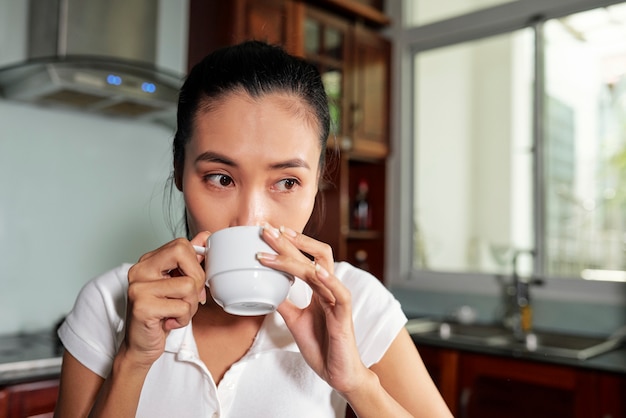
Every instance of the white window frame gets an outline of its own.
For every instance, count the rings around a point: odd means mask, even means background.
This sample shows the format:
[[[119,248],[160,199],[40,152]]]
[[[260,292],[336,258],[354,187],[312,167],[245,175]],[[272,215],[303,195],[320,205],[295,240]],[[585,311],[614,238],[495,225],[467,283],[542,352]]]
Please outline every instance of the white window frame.
[[[414,55],[418,52],[506,33],[535,25],[541,25],[544,21],[587,10],[619,3],[624,0],[518,0],[445,20],[417,27],[405,27],[402,20],[404,3],[416,0],[386,0],[386,12],[394,23],[384,32],[393,42],[392,66],[391,135],[391,154],[388,161],[387,183],[386,264],[385,276],[389,287],[446,292],[498,295],[500,291],[494,274],[428,272],[413,270],[413,228],[407,227],[413,223],[413,126],[413,72]],[[556,278],[547,278],[541,289],[534,289],[535,297],[543,299],[593,302],[626,305],[626,283],[592,282],[584,280]],[[541,67],[543,56],[542,43],[538,40],[536,44],[536,66]],[[534,118],[535,141],[541,141],[541,118]],[[541,109],[540,96],[535,94],[535,110]],[[543,226],[540,222],[535,228],[535,233],[543,234]],[[537,81],[536,90],[543,91],[543,79]],[[535,174],[537,187],[542,187],[538,180],[541,172]],[[540,200],[535,202],[536,210],[544,203]]]

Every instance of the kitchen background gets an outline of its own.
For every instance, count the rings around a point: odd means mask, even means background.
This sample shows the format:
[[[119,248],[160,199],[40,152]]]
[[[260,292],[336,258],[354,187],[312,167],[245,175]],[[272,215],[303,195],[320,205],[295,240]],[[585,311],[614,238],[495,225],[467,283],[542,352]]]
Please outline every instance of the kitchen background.
[[[453,413],[459,416],[555,417],[626,416],[626,347],[622,346],[626,320],[626,282],[582,280],[579,266],[624,273],[615,262],[595,265],[584,257],[610,254],[600,242],[554,232],[558,244],[593,243],[593,251],[564,253],[577,263],[568,264],[532,239],[551,229],[534,228],[531,188],[530,141],[518,147],[517,138],[531,139],[535,75],[534,50],[546,45],[547,58],[564,66],[547,71],[546,90],[571,107],[557,139],[564,156],[566,186],[577,186],[577,163],[572,151],[579,142],[598,151],[604,129],[571,129],[574,121],[588,121],[604,101],[575,95],[584,91],[576,79],[584,67],[593,67],[595,50],[586,46],[586,24],[605,29],[626,18],[626,5],[604,8],[611,0],[457,0],[450,2],[388,0],[384,2],[376,0],[160,0],[156,64],[179,74],[186,71],[187,49],[192,62],[218,44],[266,32],[320,64],[331,92],[347,98],[335,111],[345,116],[336,134],[347,158],[342,161],[337,190],[328,189],[330,213],[324,224],[341,256],[376,270],[412,318],[408,328],[426,366]],[[56,401],[61,358],[50,328],[69,311],[81,286],[90,278],[153,249],[172,237],[167,221],[176,223],[182,214],[180,202],[167,203],[172,127],[23,104],[0,99],[0,396],[0,416],[50,416]],[[509,319],[511,329],[528,311],[524,295],[510,290],[515,252],[535,246],[554,261],[547,273],[526,254],[518,272],[544,274],[544,285],[530,287],[534,333],[521,336],[493,324]],[[27,0],[0,0],[0,67],[20,61],[26,56]],[[368,180],[372,223],[364,230],[350,225],[349,212],[340,202],[354,202],[361,179]],[[533,43],[535,16],[541,16],[564,37]],[[611,246],[625,260],[622,223],[592,223],[595,232],[622,231]],[[513,150],[521,151],[527,167],[517,183]],[[553,50],[570,51],[569,60],[551,58]],[[556,277],[561,263],[575,273],[569,277]],[[555,89],[554,76],[560,82],[575,80],[572,87]],[[567,213],[572,207],[564,206],[537,216]],[[588,176],[591,191],[601,183]],[[588,17],[568,16],[589,9]],[[130,4],[121,0],[103,0],[110,4]],[[599,80],[587,77],[584,82],[595,86]],[[571,49],[557,47],[564,38]],[[577,233],[580,225],[567,223]]]
[[[618,282],[582,280],[584,269],[624,270],[609,261],[614,250],[623,255],[623,226],[611,218],[623,219],[623,208],[610,212],[603,199],[615,184],[604,155],[615,146],[612,141],[624,141],[611,122],[611,106],[618,106],[618,82],[606,79],[607,68],[612,75],[625,67],[608,58],[623,57],[623,24],[623,4],[606,7],[598,1],[519,1],[499,0],[484,2],[461,2],[442,5],[425,1],[409,1],[403,15],[399,2],[388,3],[393,21],[407,24],[394,26],[388,33],[394,44],[392,151],[389,160],[387,266],[391,287],[408,311],[448,317],[465,304],[477,309],[480,320],[499,321],[502,312],[503,286],[512,277],[514,253],[536,247],[538,257],[519,256],[518,270],[524,277],[534,274],[544,278],[543,286],[530,286],[534,325],[538,328],[609,334],[626,324],[626,285]],[[536,131],[542,131],[545,147],[531,145]],[[545,98],[545,112],[533,99],[533,95]],[[532,25],[535,16],[542,16],[543,25]],[[622,241],[608,239],[611,232],[621,237]],[[534,167],[533,160],[538,153],[543,159]],[[480,10],[489,3],[492,9]],[[537,119],[541,127],[532,126]]]
[[[50,329],[71,307],[81,286],[92,277],[125,262],[134,262],[144,253],[161,245],[172,237],[166,220],[178,221],[181,215],[180,205],[174,196],[170,217],[165,190],[171,163],[170,150],[173,128],[134,120],[112,118],[0,100],[0,319],[0,334]],[[187,19],[187,0],[159,1],[157,65],[182,75],[186,69]],[[0,66],[17,63],[26,57],[27,2],[19,0],[0,0]]]
[[[170,169],[170,146],[173,130],[164,126],[135,120],[116,119],[57,109],[37,107],[0,99],[0,262],[3,267],[0,277],[0,334],[48,329],[69,310],[81,286],[92,277],[123,262],[133,262],[143,253],[170,239],[172,235],[167,222],[177,222],[181,213],[179,202],[174,201],[169,214],[165,189]],[[501,299],[501,289],[492,276],[461,273],[454,275],[438,275],[428,271],[412,272],[412,230],[404,225],[412,216],[410,169],[412,165],[411,137],[400,124],[400,112],[392,112],[392,136],[387,175],[386,281],[408,311],[418,314],[446,315],[464,305],[475,307],[481,320],[493,320]],[[543,287],[532,289],[536,323],[542,327],[610,334],[626,322],[626,292],[622,284],[549,279]],[[188,1],[163,1],[159,3],[159,19],[156,63],[160,67],[181,74],[185,71],[187,57]],[[0,0],[0,66],[17,63],[26,57],[27,1]],[[402,101],[407,89],[402,89],[402,51],[413,40],[401,28],[400,1],[389,1],[387,8],[394,24],[384,32],[393,42],[395,51],[392,78],[392,108],[411,108]],[[441,94],[449,94],[442,83],[436,83]]]

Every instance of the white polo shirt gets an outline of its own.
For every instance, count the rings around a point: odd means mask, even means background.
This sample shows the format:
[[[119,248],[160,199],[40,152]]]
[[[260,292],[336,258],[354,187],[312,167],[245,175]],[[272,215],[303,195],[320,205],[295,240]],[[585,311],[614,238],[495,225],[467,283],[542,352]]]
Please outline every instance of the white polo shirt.
[[[277,312],[266,317],[249,351],[227,371],[217,387],[209,371],[200,359],[192,330],[193,322],[186,327],[172,331],[167,338],[165,351],[150,369],[143,386],[137,413],[137,417],[290,417],[345,417],[346,402],[306,364],[282,318]],[[72,310],[59,330],[59,335],[66,349],[80,362],[95,373],[105,378],[109,374],[114,357],[123,339],[129,263],[89,281],[81,291]],[[354,326],[358,349],[364,364],[369,367],[379,361],[407,320],[399,304],[385,287],[373,276],[346,263],[335,263],[335,274],[352,293]],[[299,306],[307,306],[312,290],[298,278],[292,287],[289,298]]]

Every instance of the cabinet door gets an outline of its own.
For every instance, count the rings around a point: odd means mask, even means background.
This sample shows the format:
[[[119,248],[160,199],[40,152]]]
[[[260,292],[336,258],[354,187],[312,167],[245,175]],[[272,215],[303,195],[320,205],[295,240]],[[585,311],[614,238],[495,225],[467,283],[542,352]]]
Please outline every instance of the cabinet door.
[[[19,418],[36,417],[40,418],[47,417],[52,417],[56,403],[58,392],[58,380],[49,380],[45,381],[21,384],[9,387],[7,390],[9,396],[8,405],[8,418]]]
[[[626,417],[626,375],[622,374],[617,374],[603,373],[599,378],[598,392],[599,396],[598,406],[600,410],[597,416],[605,418],[611,418]]]
[[[347,21],[324,11],[308,5],[304,13],[303,34],[303,45],[302,54],[305,59],[315,65],[320,72],[328,96],[331,116],[331,127],[330,146],[335,145],[331,142],[336,137],[339,141],[339,146],[343,149],[342,140],[349,135],[349,126],[346,109],[349,103],[348,97],[351,93],[351,85],[348,81],[347,74],[351,52],[350,34],[351,26]]]
[[[234,0],[222,1],[190,0],[189,9],[188,68],[190,68],[209,53],[218,48],[253,39],[265,41],[274,44],[282,45],[291,52],[297,53],[302,42],[302,4],[291,0]]]
[[[390,42],[382,37],[377,33],[367,29],[358,23],[354,30],[353,64],[351,71],[353,90],[350,106],[350,120],[353,143],[351,150],[353,154],[378,158],[383,158],[388,154],[389,132],[389,116],[390,102],[389,98],[390,80]]]
[[[7,390],[0,390],[0,418],[7,418],[8,416],[8,394]]]
[[[251,39],[260,40],[273,44],[283,45],[288,50],[293,51],[296,45],[301,45],[301,29],[297,21],[294,17],[295,3],[289,0],[266,0],[262,1],[246,0],[237,0],[241,8],[240,15],[243,17],[239,21],[241,25],[241,40]]]
[[[597,406],[595,393],[597,381],[592,373],[568,367],[481,355],[463,354],[459,366],[461,389],[459,407],[460,417],[502,418],[522,418],[531,417],[535,418],[568,417],[579,418],[595,416]]]
[[[443,398],[453,415],[457,417],[458,381],[458,365],[460,353],[454,350],[424,346],[418,346],[418,351],[433,381],[439,390]]]

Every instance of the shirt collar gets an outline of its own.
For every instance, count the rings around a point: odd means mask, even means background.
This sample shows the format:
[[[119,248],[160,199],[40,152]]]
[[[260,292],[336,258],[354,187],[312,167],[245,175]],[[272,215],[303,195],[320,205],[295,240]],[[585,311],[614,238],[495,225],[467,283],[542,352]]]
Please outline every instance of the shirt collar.
[[[167,337],[164,350],[167,352],[177,353],[184,350],[187,351],[191,351],[197,353],[197,348],[193,334],[191,321],[187,326],[177,329],[171,330]]]

